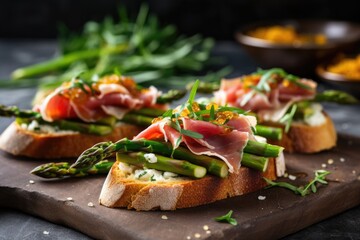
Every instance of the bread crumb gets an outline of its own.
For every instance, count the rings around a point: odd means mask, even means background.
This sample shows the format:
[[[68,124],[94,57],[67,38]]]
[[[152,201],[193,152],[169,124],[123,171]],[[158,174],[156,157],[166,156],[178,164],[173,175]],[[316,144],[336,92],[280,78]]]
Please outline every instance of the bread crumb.
[[[258,200],[265,200],[266,198],[266,196],[263,196],[259,195],[258,198]]]
[[[324,162],[321,166],[322,168],[326,168],[327,166]]]
[[[332,159],[328,159],[328,161],[327,161],[329,165],[330,165],[334,163],[334,160]]]
[[[204,225],[203,228],[205,231],[209,230],[209,229],[208,225]]]
[[[91,202],[90,202],[86,205],[89,207],[94,207],[94,204]]]
[[[345,158],[341,157],[340,160],[340,162],[345,162]]]
[[[73,201],[73,198],[71,197],[67,197],[67,199],[65,200],[69,201]]]
[[[169,218],[165,215],[163,215],[160,217],[164,220],[167,220]]]
[[[196,238],[200,238],[201,236],[201,234],[197,233],[195,233],[194,236]]]
[[[351,172],[355,175],[356,174],[356,170],[354,170]]]
[[[29,180],[30,185],[31,184],[34,184],[36,182],[33,180]]]
[[[212,231],[208,230],[207,229],[206,234],[211,234],[211,232]]]
[[[45,235],[49,235],[49,231],[43,231],[44,236]]]
[[[288,173],[284,173],[284,177],[287,178],[288,177]]]
[[[289,179],[294,181],[295,179],[296,181],[296,176],[292,175],[289,175],[288,177]]]

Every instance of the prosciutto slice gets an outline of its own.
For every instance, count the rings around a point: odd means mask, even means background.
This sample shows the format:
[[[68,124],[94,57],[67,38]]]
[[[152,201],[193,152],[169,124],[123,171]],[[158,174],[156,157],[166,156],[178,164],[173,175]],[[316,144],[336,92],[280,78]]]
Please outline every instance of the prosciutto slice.
[[[200,155],[216,156],[225,162],[229,168],[229,172],[237,172],[241,165],[241,160],[244,147],[252,134],[249,120],[245,117],[239,115],[239,117],[234,118],[228,122],[226,127],[203,121],[186,118],[181,118],[182,126],[184,130],[188,130],[202,134],[204,138],[194,138],[186,135],[182,135],[176,130],[168,125],[172,122],[167,118],[155,123],[134,137],[134,140],[145,138],[146,139],[163,139],[172,143],[175,148],[179,138],[182,137],[181,141],[187,146],[189,150],[195,154]]]
[[[128,111],[145,107],[159,107],[156,103],[157,98],[162,93],[154,87],[151,87],[147,89],[137,90],[135,93],[133,89],[128,89],[120,84],[110,83],[102,83],[97,85],[98,92],[92,95],[87,93],[80,89],[72,89],[70,90],[65,87],[61,87],[56,90],[45,98],[41,105],[34,108],[39,111],[44,119],[49,122],[61,119],[78,118],[86,122],[94,122],[108,115],[121,119]]]
[[[304,88],[293,84],[284,84],[280,82],[276,84],[272,84],[271,91],[266,93],[256,92],[252,92],[250,88],[245,89],[244,84],[241,78],[227,80],[223,79],[221,82],[220,89],[214,93],[214,99],[217,104],[222,105],[228,104],[228,105],[241,108],[245,110],[250,110],[257,113],[260,117],[263,116],[267,120],[277,120],[281,118],[292,104],[292,103],[313,98],[316,92],[316,88],[317,84],[313,81],[308,79],[299,79],[298,82],[308,88]],[[251,98],[244,101],[249,95]]]

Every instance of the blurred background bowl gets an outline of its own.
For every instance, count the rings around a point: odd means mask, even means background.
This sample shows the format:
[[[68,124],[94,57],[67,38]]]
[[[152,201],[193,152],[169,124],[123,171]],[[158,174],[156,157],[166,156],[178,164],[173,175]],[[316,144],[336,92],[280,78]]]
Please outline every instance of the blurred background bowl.
[[[319,64],[316,69],[316,73],[319,78],[324,82],[328,84],[337,89],[339,89],[347,92],[350,93],[358,98],[360,97],[360,79],[353,79],[340,74],[334,73],[329,71],[327,67],[331,64],[334,64],[341,60],[341,58],[335,57],[335,58],[331,60],[326,63]],[[347,57],[354,57],[353,53],[352,55],[347,55]],[[343,55],[342,58],[344,57]]]
[[[255,60],[259,67],[266,68],[279,67],[283,68],[289,72],[303,76],[314,75],[316,67],[319,63],[326,61],[340,52],[350,51],[355,48],[360,41],[360,25],[356,23],[341,21],[311,20],[286,20],[263,23],[254,23],[243,28],[235,34],[236,39],[244,48],[247,53]],[[297,33],[302,34],[319,34],[323,35],[327,38],[327,42],[321,45],[313,43],[299,44],[291,44],[275,43],[255,37],[249,36],[249,32],[262,27],[270,27],[272,26],[292,26]]]

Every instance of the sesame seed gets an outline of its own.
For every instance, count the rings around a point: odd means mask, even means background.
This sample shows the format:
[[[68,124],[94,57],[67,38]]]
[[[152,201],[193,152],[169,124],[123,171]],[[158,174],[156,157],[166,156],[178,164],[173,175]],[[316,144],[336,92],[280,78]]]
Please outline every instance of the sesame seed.
[[[258,198],[258,200],[265,200],[266,198],[266,196],[263,196],[259,195]]]
[[[45,235],[49,235],[49,231],[43,231],[44,236]]]
[[[326,168],[327,166],[324,162],[321,166],[322,168]]]
[[[334,160],[332,159],[328,159],[328,161],[327,161],[329,165],[330,165],[334,163]]]
[[[169,219],[168,218],[166,215],[162,215],[161,218],[165,220]]]
[[[206,234],[211,234],[211,232],[212,231],[208,230],[207,229]]]
[[[34,184],[36,182],[33,180],[29,180],[30,185],[31,184]]]
[[[190,240],[191,238],[191,236],[187,236],[186,239]]]
[[[284,173],[284,177],[287,178],[288,177],[288,173]]]
[[[354,169],[352,172],[355,176],[356,172]]]
[[[345,158],[341,157],[340,160],[340,162],[345,162]]]
[[[69,201],[73,201],[73,198],[71,197],[67,197],[67,199],[65,200]]]
[[[203,228],[205,231],[209,230],[209,229],[208,225],[204,225]]]
[[[86,205],[89,207],[94,207],[94,204],[91,202],[90,202]]]
[[[296,180],[296,176],[292,175],[290,175],[287,177],[291,180]]]
[[[358,176],[357,179],[358,180],[360,181],[360,176]]]
[[[195,233],[194,236],[196,238],[200,238],[202,236],[198,233]]]

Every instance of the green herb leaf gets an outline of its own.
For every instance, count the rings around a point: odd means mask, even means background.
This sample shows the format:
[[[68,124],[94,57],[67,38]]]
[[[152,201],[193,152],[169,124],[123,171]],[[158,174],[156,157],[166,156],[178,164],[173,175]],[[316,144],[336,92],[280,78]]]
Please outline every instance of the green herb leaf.
[[[197,132],[192,131],[183,129],[181,129],[180,133],[187,136],[198,139],[202,139],[204,136],[201,134]]]
[[[290,130],[291,124],[293,121],[293,119],[297,109],[297,105],[295,104],[293,104],[291,108],[290,112],[286,113],[279,121],[281,123],[286,123],[285,127],[285,131],[286,133]]]
[[[215,110],[214,105],[212,105],[210,111],[210,121],[214,120],[215,118]]]
[[[315,178],[309,182],[306,186],[302,186],[298,187],[286,182],[276,182],[269,180],[271,179],[263,178],[269,185],[267,188],[274,187],[276,186],[288,189],[292,191],[296,194],[298,194],[302,196],[305,196],[311,193],[311,192],[316,193],[317,191],[317,183],[323,184],[325,185],[327,184],[326,180],[326,176],[330,174],[331,172],[323,170],[316,170],[315,173]]]
[[[249,111],[246,111],[242,109],[234,107],[222,106],[221,107],[220,106],[218,110],[219,112],[224,111],[228,111],[235,112],[239,114],[244,114],[248,112]]]
[[[219,217],[214,218],[215,221],[222,222],[226,222],[230,224],[235,226],[236,224],[237,226],[237,220],[231,217],[231,216],[233,212],[231,209],[227,214]]]
[[[168,117],[172,117],[173,113],[173,111],[174,110],[170,109],[168,110],[164,113],[163,113],[162,117],[165,117],[163,118]]]
[[[198,86],[199,86],[200,81],[198,80],[197,79],[192,87],[189,97],[187,102],[191,105],[193,102],[195,98]]]

